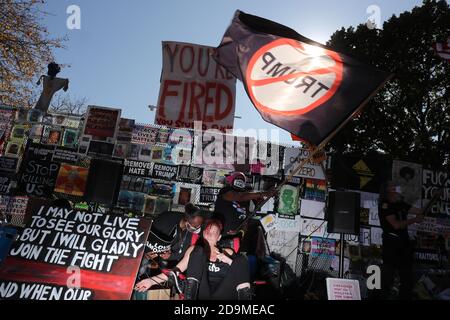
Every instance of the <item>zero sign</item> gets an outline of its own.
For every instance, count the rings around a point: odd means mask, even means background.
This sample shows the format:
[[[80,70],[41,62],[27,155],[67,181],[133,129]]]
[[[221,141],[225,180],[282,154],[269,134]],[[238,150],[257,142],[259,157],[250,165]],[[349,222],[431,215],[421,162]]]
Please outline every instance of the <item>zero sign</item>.
[[[259,110],[274,114],[285,115],[298,115],[306,113],[323,104],[333,96],[341,84],[343,76],[343,63],[341,57],[336,52],[291,39],[284,38],[275,40],[259,49],[251,58],[246,73],[247,90],[252,101]]]

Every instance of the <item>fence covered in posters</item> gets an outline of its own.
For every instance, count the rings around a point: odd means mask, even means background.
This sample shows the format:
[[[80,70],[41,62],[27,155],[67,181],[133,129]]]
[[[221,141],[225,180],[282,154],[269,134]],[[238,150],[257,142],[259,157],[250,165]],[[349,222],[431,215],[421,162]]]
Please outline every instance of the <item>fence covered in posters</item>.
[[[120,212],[146,221],[166,210],[182,211],[185,204],[191,202],[212,210],[217,194],[225,184],[225,176],[235,169],[245,172],[254,190],[266,190],[282,180],[292,167],[298,154],[307,155],[307,150],[293,146],[282,145],[227,135],[212,139],[211,135],[203,135],[198,132],[138,123],[131,119],[120,118],[120,112],[111,108],[94,107],[108,113],[114,120],[115,126],[90,120],[87,113],[88,126],[79,117],[54,114],[43,122],[32,123],[17,117],[24,111],[3,107],[15,116],[1,121],[5,127],[15,128],[3,144],[15,147],[15,151],[4,147],[0,162],[0,211],[5,219],[18,226],[25,227],[37,212],[32,204],[36,199],[49,202],[56,198],[70,199],[77,206],[89,206],[88,199],[102,199],[104,212]],[[309,164],[277,195],[262,207],[258,215],[270,220],[267,224],[267,240],[270,250],[281,254],[295,273],[300,277],[307,269],[335,273],[340,246],[339,235],[327,233],[326,207],[328,190],[333,189],[355,191],[361,193],[360,234],[345,237],[345,262],[349,273],[363,277],[361,265],[380,263],[381,230],[378,215],[379,192],[382,181],[390,179],[401,185],[408,202],[418,207],[426,205],[437,190],[443,189],[442,194],[423,223],[410,228],[410,233],[417,243],[415,255],[417,262],[425,266],[448,268],[447,252],[450,238],[449,207],[450,184],[448,173],[424,168],[419,164],[384,157],[332,156],[323,165]],[[111,171],[105,170],[104,176],[92,167],[97,160],[106,165],[111,165]],[[23,285],[15,280],[10,280],[9,293]],[[93,294],[86,298],[98,297],[93,288],[84,288]],[[29,281],[45,286],[49,285],[34,279]],[[103,188],[95,188],[94,183],[103,182]],[[68,133],[70,144],[62,138]],[[445,251],[435,249],[442,244]],[[99,113],[93,112],[92,117],[98,117]],[[269,170],[256,169],[257,165]],[[123,299],[127,295],[114,295]],[[205,155],[213,157],[206,160]]]

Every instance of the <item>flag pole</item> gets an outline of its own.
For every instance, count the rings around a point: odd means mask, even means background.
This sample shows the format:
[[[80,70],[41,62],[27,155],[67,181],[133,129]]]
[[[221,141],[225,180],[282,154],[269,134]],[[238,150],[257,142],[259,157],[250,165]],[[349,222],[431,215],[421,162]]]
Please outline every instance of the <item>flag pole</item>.
[[[283,186],[292,180],[296,173],[302,169],[305,165],[313,159],[314,155],[323,150],[324,148],[348,122],[354,118],[378,92],[387,82],[393,78],[394,74],[390,74],[360,105],[354,110],[352,114],[348,117],[338,126],[321,142],[317,148],[312,147],[309,154],[307,158],[303,159],[298,165],[281,183],[268,191],[274,191],[278,192],[281,188]],[[269,199],[269,197],[260,202],[248,216],[239,226],[235,231],[237,231],[251,219],[262,207]],[[300,160],[301,152],[297,157],[294,162],[298,162]]]

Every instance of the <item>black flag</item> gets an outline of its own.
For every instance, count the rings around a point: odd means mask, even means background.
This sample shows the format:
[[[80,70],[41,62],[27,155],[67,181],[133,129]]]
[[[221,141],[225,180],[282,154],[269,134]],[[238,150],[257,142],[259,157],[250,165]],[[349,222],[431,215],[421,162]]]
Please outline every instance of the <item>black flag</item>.
[[[243,82],[248,95],[264,120],[284,129],[314,145],[318,145],[357,110],[370,97],[376,92],[389,77],[389,73],[374,68],[304,37],[293,30],[275,22],[237,11],[221,42],[215,53],[215,59]]]

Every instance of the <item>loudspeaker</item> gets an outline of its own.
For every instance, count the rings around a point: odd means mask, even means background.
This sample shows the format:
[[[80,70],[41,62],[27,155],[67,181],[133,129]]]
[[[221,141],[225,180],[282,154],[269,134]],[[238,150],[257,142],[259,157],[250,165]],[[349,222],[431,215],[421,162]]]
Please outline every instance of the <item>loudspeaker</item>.
[[[359,235],[360,223],[360,194],[355,192],[330,191],[329,196],[329,201],[327,211],[327,221],[328,219],[327,230],[328,233],[339,233]]]
[[[109,205],[114,205],[117,201],[119,191],[123,172],[123,162],[99,159],[92,159],[90,166],[85,195],[86,201]]]

